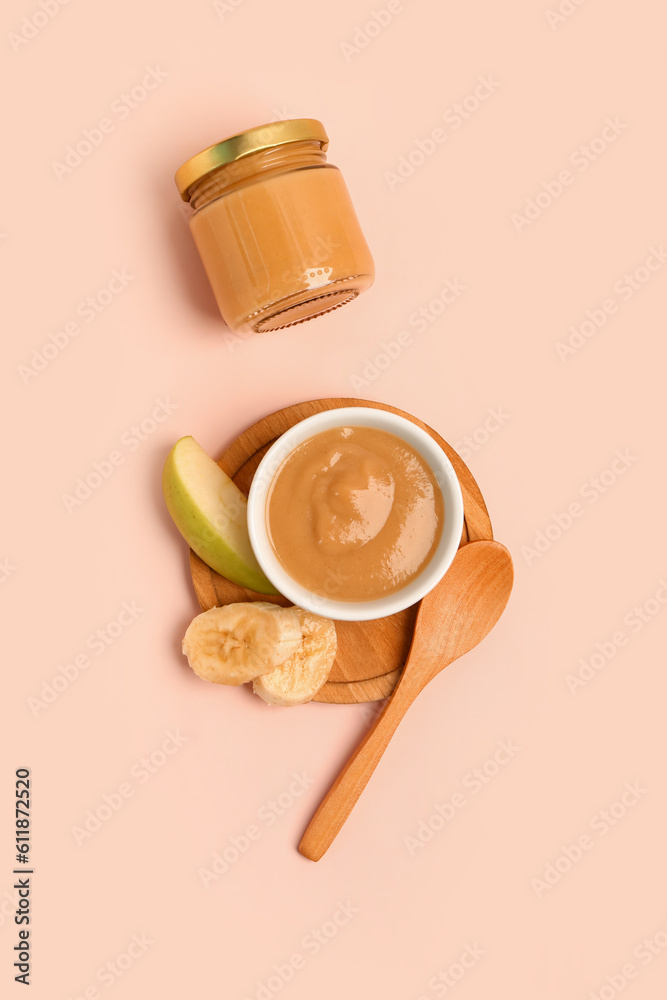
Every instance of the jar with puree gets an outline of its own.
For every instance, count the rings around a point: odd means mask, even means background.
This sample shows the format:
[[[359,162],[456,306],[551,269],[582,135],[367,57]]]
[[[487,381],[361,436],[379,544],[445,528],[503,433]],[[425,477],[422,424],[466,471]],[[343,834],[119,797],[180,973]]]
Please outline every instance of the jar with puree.
[[[238,332],[260,332],[280,329],[325,313],[352,300],[374,282],[374,264],[340,170],[327,162],[328,137],[321,122],[310,119],[294,119],[256,127],[221,141],[188,160],[176,173],[176,181],[181,197],[193,207],[189,225],[223,318],[231,329]]]
[[[278,560],[295,581],[316,594],[344,601],[370,601],[395,592],[415,578],[429,562],[440,540],[444,517],[444,499],[431,469],[416,450],[400,438],[384,430],[363,426],[346,426],[322,431],[299,445],[280,465],[270,486],[266,506],[267,533]]]

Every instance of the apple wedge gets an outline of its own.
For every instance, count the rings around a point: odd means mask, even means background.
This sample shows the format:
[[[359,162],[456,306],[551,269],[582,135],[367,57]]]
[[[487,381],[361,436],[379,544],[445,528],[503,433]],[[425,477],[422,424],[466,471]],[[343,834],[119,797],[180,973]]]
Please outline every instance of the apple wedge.
[[[162,483],[166,505],[177,528],[194,552],[212,569],[236,584],[264,594],[278,593],[262,571],[252,550],[247,527],[247,499],[233,482],[206,453],[191,436],[181,438],[174,446],[165,461]]]

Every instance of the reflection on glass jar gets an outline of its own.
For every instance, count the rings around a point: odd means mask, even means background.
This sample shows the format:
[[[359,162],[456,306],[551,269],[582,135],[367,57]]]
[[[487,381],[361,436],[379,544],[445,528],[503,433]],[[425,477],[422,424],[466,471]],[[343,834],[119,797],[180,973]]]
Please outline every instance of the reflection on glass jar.
[[[229,327],[238,332],[277,330],[320,315],[351,301],[374,282],[374,264],[354,210],[345,182],[338,168],[326,162],[327,135],[320,121],[297,119],[252,128],[212,146],[187,161],[176,173],[176,182],[183,199],[192,205],[191,230],[223,317]]]

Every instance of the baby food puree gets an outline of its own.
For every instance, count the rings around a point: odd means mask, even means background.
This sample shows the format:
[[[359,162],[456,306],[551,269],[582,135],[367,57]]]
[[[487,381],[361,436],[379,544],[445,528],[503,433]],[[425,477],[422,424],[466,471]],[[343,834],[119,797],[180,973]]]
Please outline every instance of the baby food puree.
[[[397,591],[417,576],[430,560],[440,539],[444,517],[443,497],[432,471],[416,450],[392,433],[369,427],[340,427],[321,432],[299,445],[280,466],[269,489],[267,505],[267,531],[278,560],[295,581],[317,594],[340,600],[373,600]]]

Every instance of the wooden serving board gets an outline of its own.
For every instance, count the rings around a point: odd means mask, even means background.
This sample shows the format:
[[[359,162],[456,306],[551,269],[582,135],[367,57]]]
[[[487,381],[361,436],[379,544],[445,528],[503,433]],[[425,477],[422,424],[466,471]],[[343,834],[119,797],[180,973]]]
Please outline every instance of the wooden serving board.
[[[391,616],[366,622],[337,622],[338,652],[328,682],[316,697],[317,701],[346,704],[378,700],[389,696],[396,683],[408,654],[418,605]],[[477,484],[462,459],[434,430],[415,417],[389,405],[358,399],[333,398],[308,401],[275,412],[248,428],[225,451],[217,463],[247,495],[256,468],[271,444],[284,432],[301,420],[323,410],[352,406],[379,408],[403,416],[428,432],[445,451],[455,469],[462,489],[465,518],[461,544],[476,540],[493,538],[492,527],[484,500]],[[285,605],[292,603],[282,597],[262,595],[233,583],[216,573],[191,552],[190,560],[193,585],[202,612],[212,607],[241,601],[268,600]]]

